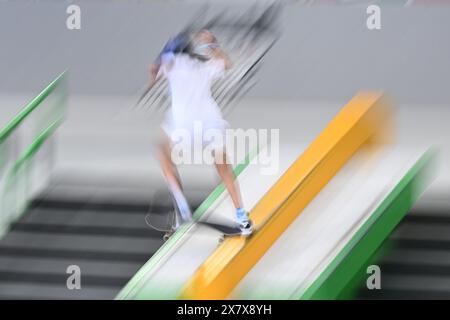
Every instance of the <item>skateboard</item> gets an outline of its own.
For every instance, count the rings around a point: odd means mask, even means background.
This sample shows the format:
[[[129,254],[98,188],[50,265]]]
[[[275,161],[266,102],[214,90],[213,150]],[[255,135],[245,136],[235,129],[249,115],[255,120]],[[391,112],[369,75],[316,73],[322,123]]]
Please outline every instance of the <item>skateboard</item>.
[[[166,241],[172,236],[181,224],[180,222],[181,220],[178,215],[175,211],[169,213],[168,222],[166,226],[157,226],[151,222],[149,213],[145,218],[147,225],[153,229],[164,233],[163,240]],[[223,242],[227,237],[241,236],[250,236],[248,235],[242,235],[240,228],[236,225],[229,225],[216,223],[205,221],[192,221],[192,223],[204,226],[218,231],[222,234],[219,240],[219,243]]]
[[[163,238],[164,241],[167,241],[178,228],[180,225],[182,220],[175,200],[172,196],[173,205],[174,209],[168,213],[165,225],[160,226],[156,225],[156,223],[151,221],[151,215],[149,211],[145,217],[145,221],[147,225],[153,229],[164,233]]]
[[[166,224],[162,226],[158,226],[153,222],[152,222],[150,217],[150,213],[148,213],[145,217],[145,221],[148,226],[153,229],[157,231],[162,232],[164,233],[163,238],[164,241],[167,241],[176,230],[177,229],[177,225],[179,225],[179,219],[176,214],[175,212],[170,212],[168,215],[167,219]]]
[[[214,223],[206,221],[197,221],[196,223],[216,230],[222,233],[222,235],[219,240],[219,244],[223,242],[225,238],[230,237],[241,236],[246,237],[251,236],[251,234],[245,235],[243,235],[241,229],[236,225],[230,225]]]
[[[174,205],[174,209],[168,213],[166,224],[162,226],[157,226],[156,223],[152,222],[150,218],[150,213],[147,214],[145,218],[146,224],[151,228],[164,233],[163,240],[166,241],[172,236],[182,223],[181,215],[180,214],[176,203],[173,198]],[[236,225],[222,224],[199,220],[193,220],[192,223],[204,226],[218,231],[222,234],[219,240],[219,243],[223,242],[227,237],[241,236],[250,236],[248,235],[242,235],[240,228]]]

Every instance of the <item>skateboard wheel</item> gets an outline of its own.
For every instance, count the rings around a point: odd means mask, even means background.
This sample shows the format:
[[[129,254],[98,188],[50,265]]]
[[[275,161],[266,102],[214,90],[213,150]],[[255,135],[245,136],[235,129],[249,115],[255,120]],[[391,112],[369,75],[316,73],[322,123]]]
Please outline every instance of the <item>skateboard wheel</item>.
[[[165,235],[164,233],[163,239],[165,242],[170,238],[171,234],[166,233]]]

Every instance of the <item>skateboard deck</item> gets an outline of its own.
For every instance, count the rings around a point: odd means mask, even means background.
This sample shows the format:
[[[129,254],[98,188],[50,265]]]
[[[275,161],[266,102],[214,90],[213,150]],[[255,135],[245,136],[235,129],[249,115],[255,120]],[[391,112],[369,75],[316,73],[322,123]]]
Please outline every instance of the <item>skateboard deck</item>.
[[[228,225],[215,223],[204,221],[198,221],[195,223],[202,225],[212,228],[220,232],[225,236],[236,236],[241,235],[241,231],[239,227],[237,226]]]
[[[183,223],[179,211],[177,204],[174,198],[172,197],[174,209],[168,213],[166,223],[159,225],[151,221],[149,212],[146,216],[145,219],[146,224],[153,229],[163,233],[164,231],[163,240],[167,241]],[[222,233],[222,235],[218,242],[223,241],[225,237],[241,236],[242,233],[238,225],[222,224],[199,220],[193,220],[192,223],[205,226],[213,229]]]
[[[167,218],[165,223],[156,223],[156,221],[152,221],[150,212],[149,211],[145,217],[145,221],[147,225],[153,229],[164,233],[163,238],[164,241],[167,241],[173,233],[177,230],[181,223],[182,219],[181,219],[175,199],[172,197],[173,204],[175,208],[167,214]]]
[[[240,236],[242,233],[239,227],[237,226],[228,225],[215,223],[204,221],[192,221],[192,223],[200,225],[213,229],[222,233],[223,238],[227,237]],[[153,229],[165,233],[163,237],[165,241],[175,232],[177,228],[173,225],[163,226],[157,226],[152,223],[149,218],[149,214],[145,218],[147,225]],[[168,215],[173,214],[172,212]]]

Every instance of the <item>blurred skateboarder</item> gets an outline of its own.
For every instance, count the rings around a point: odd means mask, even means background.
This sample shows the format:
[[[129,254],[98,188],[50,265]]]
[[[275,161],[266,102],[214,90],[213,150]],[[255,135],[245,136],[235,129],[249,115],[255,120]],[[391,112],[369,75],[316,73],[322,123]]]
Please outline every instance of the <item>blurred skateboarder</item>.
[[[231,60],[220,47],[214,34],[208,30],[203,29],[193,34],[182,33],[169,41],[150,68],[150,84],[153,85],[160,77],[164,77],[168,80],[171,97],[171,106],[162,125],[162,135],[159,147],[159,158],[169,189],[172,193],[183,221],[190,221],[192,217],[191,211],[182,190],[182,186],[177,169],[172,159],[171,154],[174,143],[174,137],[178,131],[188,132],[191,140],[195,139],[194,130],[195,125],[201,124],[203,130],[214,130],[223,134],[222,142],[216,142],[208,145],[208,149],[212,150],[217,171],[229,193],[235,208],[235,220],[238,224],[243,235],[247,235],[252,232],[253,226],[243,205],[238,184],[235,178],[231,165],[227,163],[227,158],[225,144],[225,130],[229,124],[224,120],[217,104],[211,95],[211,85],[213,80],[222,76],[227,69],[231,68]],[[205,147],[205,142],[201,136],[201,147]]]

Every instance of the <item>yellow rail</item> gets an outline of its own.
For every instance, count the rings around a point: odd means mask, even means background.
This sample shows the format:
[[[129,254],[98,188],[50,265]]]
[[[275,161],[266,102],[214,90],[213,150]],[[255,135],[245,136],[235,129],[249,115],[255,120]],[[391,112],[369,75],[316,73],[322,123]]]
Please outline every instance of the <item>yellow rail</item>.
[[[256,230],[250,238],[239,237],[229,238],[206,260],[189,280],[180,293],[179,297],[183,299],[226,299],[239,282],[302,211],[314,197],[346,162],[361,146],[377,137],[389,118],[389,106],[382,94],[368,92],[357,94],[335,117],[299,158],[294,163],[251,211],[250,216],[254,223]]]

